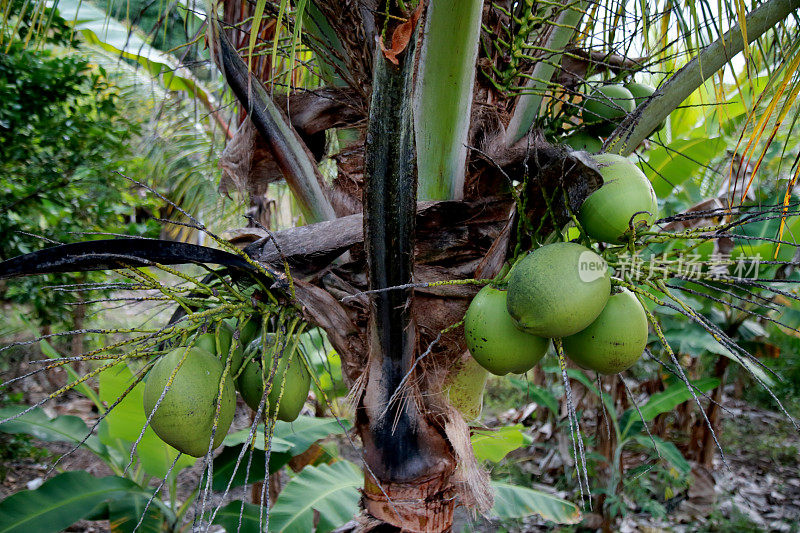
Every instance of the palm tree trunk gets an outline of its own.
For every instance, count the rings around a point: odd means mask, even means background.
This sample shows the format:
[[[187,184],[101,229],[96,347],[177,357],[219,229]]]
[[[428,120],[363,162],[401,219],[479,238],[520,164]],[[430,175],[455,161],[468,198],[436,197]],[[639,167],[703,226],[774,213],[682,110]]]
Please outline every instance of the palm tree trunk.
[[[376,293],[371,296],[368,330],[368,361],[364,391],[356,421],[365,451],[365,510],[369,515],[404,530],[424,532],[445,531],[452,526],[453,492],[450,479],[456,465],[449,446],[441,433],[429,423],[421,408],[421,394],[407,375],[414,372],[413,365],[417,350],[417,331],[412,309],[413,289]],[[369,288],[373,290],[410,283],[413,271],[416,204],[416,169],[411,100],[416,42],[412,36],[409,47],[403,54],[397,67],[377,51],[365,157],[364,233],[368,264]]]

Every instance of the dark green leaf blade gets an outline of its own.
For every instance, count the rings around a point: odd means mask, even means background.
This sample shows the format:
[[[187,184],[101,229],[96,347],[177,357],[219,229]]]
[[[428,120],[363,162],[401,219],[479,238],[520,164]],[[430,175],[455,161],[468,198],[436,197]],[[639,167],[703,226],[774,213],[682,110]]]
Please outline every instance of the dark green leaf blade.
[[[280,421],[276,422],[275,432],[275,436],[289,442],[293,445],[291,452],[294,456],[304,452],[315,442],[330,435],[341,434],[347,431],[350,427],[350,423],[346,420],[338,420],[334,418],[318,418],[307,416],[301,416],[291,423]]]
[[[682,383],[678,383],[659,393],[653,394],[645,405],[641,408],[642,414],[646,421],[654,419],[658,415],[670,411],[680,404],[692,398],[692,392]],[[691,382],[695,389],[695,394],[699,393],[696,391],[706,392],[718,386],[720,382],[719,378],[708,377]]]
[[[212,523],[221,526],[229,533],[234,533],[238,530],[241,533],[259,533],[261,530],[259,526],[259,506],[237,500],[229,503],[224,507],[219,510]],[[240,524],[240,513],[241,515],[241,527]]]
[[[141,489],[132,481],[116,476],[97,478],[84,471],[65,472],[47,481],[39,489],[22,491],[12,495],[0,502],[0,533],[14,532],[35,533],[58,532],[91,514],[94,509],[104,502],[140,493]]]
[[[250,454],[250,450],[246,451],[234,475],[234,469],[243,445],[225,447],[220,454],[214,458],[212,488],[216,491],[224,491],[233,476],[233,480],[230,484],[231,488],[241,486],[245,483],[245,475]],[[247,481],[248,485],[266,478],[265,468],[265,454],[263,450],[256,449],[250,464],[249,473]],[[274,473],[287,464],[292,457],[291,453],[283,452],[271,452],[270,457],[269,474]]]
[[[324,464],[317,467],[307,466],[285,486],[270,513],[270,531],[280,532],[303,533],[313,530],[314,510],[319,513],[319,520],[316,531],[321,532],[329,531],[349,521],[358,510],[358,504],[360,496],[358,488],[363,485],[363,476],[361,470],[354,464],[347,461],[339,461],[330,465]]]
[[[549,391],[528,381],[513,377],[507,377],[511,384],[521,391],[529,395],[533,401],[548,408],[553,414],[557,415],[559,410],[558,402],[554,395]]]
[[[583,518],[580,509],[575,504],[544,492],[520,486],[499,482],[491,482],[495,493],[495,504],[489,514],[504,519],[511,519],[522,518],[536,514],[547,520],[560,524],[578,524]]]
[[[112,530],[116,533],[132,533],[136,527],[140,520],[147,504],[148,498],[142,495],[112,501],[108,503],[108,517]],[[144,518],[136,531],[144,533],[162,533],[163,527],[165,517],[160,511],[155,503],[151,503]]]
[[[691,466],[678,449],[672,442],[665,441],[656,436],[650,437],[646,435],[635,435],[634,440],[644,447],[652,450],[654,441],[661,457],[670,463],[677,470],[683,474],[687,474],[691,470]]]
[[[291,450],[292,455],[298,455],[308,449],[314,442],[331,435],[344,433],[350,427],[350,423],[345,420],[338,421],[334,418],[319,418],[307,416],[301,416],[291,423],[280,421],[276,423],[271,443],[272,452],[282,452]],[[250,427],[225,436],[224,444],[228,446],[245,443],[250,433]],[[255,448],[264,450],[264,427],[261,423],[255,430]]]

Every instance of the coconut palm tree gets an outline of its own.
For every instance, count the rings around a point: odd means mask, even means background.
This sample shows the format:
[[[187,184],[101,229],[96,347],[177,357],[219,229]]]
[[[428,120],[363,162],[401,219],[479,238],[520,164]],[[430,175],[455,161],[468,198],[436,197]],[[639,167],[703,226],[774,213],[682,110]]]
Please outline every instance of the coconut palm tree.
[[[320,228],[320,238],[307,240],[302,253],[345,250],[363,238],[364,250],[340,268],[336,265],[315,284],[330,292],[306,294],[310,317],[323,327],[342,356],[358,407],[356,421],[365,453],[365,515],[412,531],[441,531],[450,527],[455,494],[474,507],[485,510],[490,500],[484,475],[474,465],[463,420],[441,397],[442,384],[466,349],[459,329],[448,329],[460,320],[474,291],[468,284],[442,291],[423,286],[428,281],[495,277],[516,246],[525,249],[567,218],[565,211],[540,200],[562,187],[574,209],[601,183],[577,154],[552,148],[553,139],[580,126],[570,109],[590,92],[584,87],[633,77],[658,84],[656,92],[623,117],[603,143],[605,150],[628,156],[675,110],[708,80],[726,81],[722,70],[740,51],[767,70],[784,71],[794,88],[798,82],[791,61],[798,54],[787,30],[795,25],[799,2],[766,2],[747,13],[728,4],[717,14],[706,4],[683,8],[671,4],[563,1],[558,3],[437,1],[412,5],[311,1],[290,11],[266,4],[261,27],[286,27],[286,35],[300,35],[300,42],[315,53],[316,67],[326,86],[319,91],[292,93],[276,107],[257,82],[272,79],[249,72],[245,61],[259,39],[240,37],[243,60],[229,36],[259,27],[259,17],[229,18],[214,28],[215,58],[264,143],[312,225],[304,231]],[[308,148],[315,121],[364,133],[340,161],[340,175],[330,184],[320,177]],[[328,295],[343,286],[355,296],[342,305]],[[522,218],[539,230],[519,232]],[[521,197],[515,204],[511,191],[521,181]],[[762,44],[768,40],[773,54],[768,61]]]
[[[564,148],[565,139],[593,121],[592,104],[618,118],[603,135],[602,150],[627,156],[650,146],[670,146],[670,133],[688,127],[677,120],[701,120],[683,105],[707,98],[721,115],[728,86],[762,80],[766,96],[746,103],[740,157],[759,159],[773,140],[787,139],[785,118],[797,110],[799,45],[795,39],[800,0],[771,0],[747,7],[743,2],[711,3],[636,2],[436,0],[416,3],[331,0],[284,2],[232,0],[208,6],[205,22],[210,55],[239,103],[239,125],[222,159],[223,167],[240,186],[263,193],[271,182],[285,181],[300,212],[297,226],[264,236],[248,248],[248,254],[290,285],[292,300],[308,322],[323,329],[338,352],[356,410],[355,425],[363,445],[363,514],[348,527],[367,531],[384,525],[407,531],[448,531],[458,502],[484,512],[493,502],[487,476],[472,454],[468,423],[442,392],[449,375],[458,372],[467,351],[461,321],[480,283],[503,274],[504,265],[533,247],[566,237],[561,233],[586,198],[604,183],[587,151]],[[628,105],[596,89],[634,80],[652,83],[655,92]],[[318,165],[326,157],[336,161],[336,177],[325,176]],[[712,328],[686,308],[682,312]],[[664,301],[670,291],[658,284]],[[750,78],[735,77],[744,68]],[[652,136],[666,119],[667,128]]]

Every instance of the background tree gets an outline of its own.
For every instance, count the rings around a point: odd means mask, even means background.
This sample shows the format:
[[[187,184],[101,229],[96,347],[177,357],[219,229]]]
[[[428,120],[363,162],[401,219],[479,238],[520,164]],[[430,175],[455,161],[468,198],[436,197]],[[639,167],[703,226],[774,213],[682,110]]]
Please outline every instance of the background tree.
[[[114,171],[127,171],[123,162],[128,158],[130,168],[133,159],[130,145],[138,131],[138,124],[120,114],[119,91],[103,69],[94,68],[87,57],[76,54],[65,56],[53,52],[58,48],[78,46],[66,21],[49,10],[43,13],[51,19],[49,31],[43,36],[43,50],[32,50],[16,39],[11,39],[0,62],[1,97],[0,118],[0,207],[5,215],[0,219],[0,231],[5,235],[0,245],[0,257],[6,259],[60,242],[70,241],[83,232],[113,232],[134,235],[158,235],[160,228],[152,219],[152,204]],[[0,299],[30,305],[33,317],[48,333],[51,326],[81,329],[85,311],[72,293],[39,290],[43,280],[29,279],[0,289]],[[50,275],[44,283],[61,284],[102,279],[96,275],[88,276]],[[25,36],[33,21],[33,13],[29,10],[20,17],[16,31]],[[14,2],[9,8],[23,10],[22,2]],[[74,355],[83,353],[79,342]]]

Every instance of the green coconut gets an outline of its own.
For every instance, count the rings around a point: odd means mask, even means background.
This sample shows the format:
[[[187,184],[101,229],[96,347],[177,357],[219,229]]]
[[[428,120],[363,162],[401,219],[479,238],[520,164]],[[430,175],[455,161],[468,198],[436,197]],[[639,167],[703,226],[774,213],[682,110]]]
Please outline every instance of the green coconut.
[[[651,96],[655,92],[655,88],[649,85],[634,82],[623,85],[632,95],[634,99],[635,106],[639,106]]]
[[[624,87],[630,91],[634,98],[634,103],[637,108],[639,106],[643,103],[655,92],[655,88],[649,85],[640,83],[627,83]],[[666,120],[663,120],[656,129],[656,132],[664,128],[666,124]]]
[[[216,336],[212,333],[205,333],[198,336],[194,344],[193,348],[201,349],[213,355],[216,355]]]
[[[616,374],[629,368],[640,358],[647,344],[648,326],[645,312],[637,298],[627,289],[623,288],[621,292],[611,295],[606,306],[596,320],[585,329],[573,335],[562,339],[564,351],[569,358],[582,367],[604,374]]]
[[[635,109],[634,98],[630,91],[621,85],[604,85],[594,90],[586,99],[581,115],[584,124],[592,131],[602,136],[610,134],[616,127],[619,122]]]
[[[602,141],[597,137],[583,131],[578,131],[564,138],[562,142],[576,150],[586,151],[592,153],[599,153],[602,149]]]
[[[218,330],[215,329],[198,337],[194,347],[205,350],[219,357],[224,367],[227,363],[228,356],[232,356],[231,365],[229,371],[233,376],[238,372],[243,360],[243,347],[238,341],[232,351],[234,330],[233,321],[229,319],[221,322]],[[215,331],[218,331],[218,339],[215,335]]]
[[[278,346],[274,351],[270,345],[263,351],[261,344],[256,339],[248,348],[244,355],[245,360],[249,359],[237,380],[237,387],[247,405],[256,412],[264,393],[264,383],[269,377],[272,368],[273,350],[280,358],[268,397],[267,396],[269,417],[276,416],[276,406],[280,397],[280,403],[277,409],[277,419],[290,422],[297,418],[308,396],[311,378],[303,362],[295,340],[290,341],[289,345]],[[268,342],[274,342],[274,335],[268,334]]]
[[[150,426],[163,441],[182,452],[195,457],[205,456],[209,448],[217,405],[217,399],[223,367],[218,358],[203,349],[180,347],[163,356],[148,372],[143,396],[145,413],[149,416],[165,388],[172,373],[188,350],[185,360],[176,373],[171,385],[151,419]],[[212,448],[218,447],[222,442],[231,424],[235,409],[235,390],[230,378],[226,378],[220,401],[220,410]]]
[[[516,263],[509,277],[508,285],[507,310],[519,329],[541,337],[564,337],[578,332],[594,321],[603,309],[610,295],[611,287],[608,266],[604,259],[588,248],[575,243],[553,243],[537,249]]]
[[[493,374],[500,375],[511,373],[525,373],[538,363],[548,350],[549,339],[533,336],[516,328],[512,319],[507,310],[507,292],[487,284],[473,299],[466,313],[464,325],[466,342],[471,355],[480,365]]]
[[[243,354],[248,345],[251,344],[260,332],[261,326],[261,318],[258,316],[253,316],[242,325],[237,320],[230,318],[223,321],[220,327],[221,335],[227,340],[227,344],[222,344],[222,351],[216,353],[221,359],[224,366],[227,362],[227,357],[230,355],[232,359],[230,367],[230,372],[233,376],[237,375],[244,359]],[[239,337],[231,353],[230,347],[233,343],[233,337],[237,328],[239,332]]]
[[[613,154],[601,154],[593,157],[599,166],[599,171],[604,181],[603,186],[589,196],[580,208],[578,219],[588,235],[597,240],[612,243],[626,242],[632,224],[638,231],[652,225],[657,215],[657,198],[650,182],[642,171],[633,163],[621,156]]]
[[[194,347],[206,350],[208,352],[215,355],[225,354],[229,353],[232,342],[232,336],[233,332],[225,322],[221,322],[218,329],[214,326],[206,333],[199,336],[195,342]],[[218,331],[218,338],[214,333]]]
[[[262,322],[261,316],[257,315],[253,315],[243,324],[239,324],[240,328],[240,337],[241,345],[247,347],[257,337],[261,330]]]
[[[464,354],[450,369],[442,388],[447,397],[450,404],[460,412],[466,421],[475,421],[481,416],[483,402],[482,401],[486,382],[489,374],[486,369],[482,366],[469,354]]]

